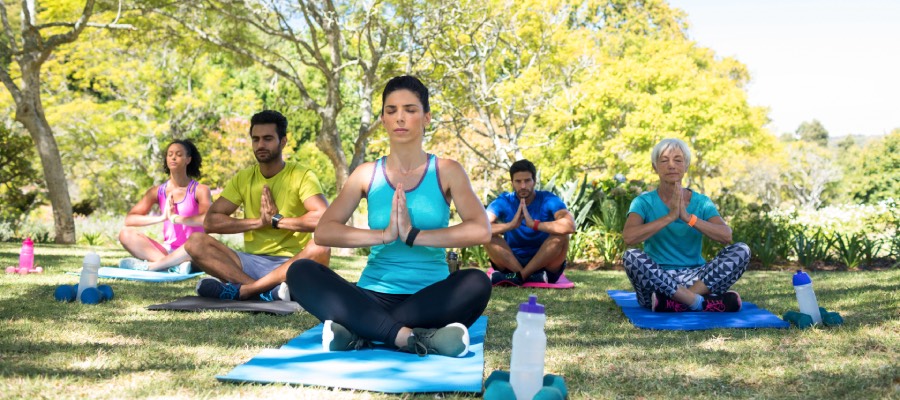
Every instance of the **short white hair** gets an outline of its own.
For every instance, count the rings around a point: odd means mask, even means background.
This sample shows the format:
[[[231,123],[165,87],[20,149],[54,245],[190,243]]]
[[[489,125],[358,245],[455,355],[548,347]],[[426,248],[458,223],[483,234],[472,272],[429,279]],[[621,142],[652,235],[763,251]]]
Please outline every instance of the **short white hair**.
[[[660,141],[653,149],[651,153],[651,160],[653,169],[657,171],[657,161],[660,155],[673,148],[677,148],[681,150],[684,156],[685,168],[686,169],[690,166],[691,160],[691,153],[686,143],[680,139],[674,138],[668,138]]]

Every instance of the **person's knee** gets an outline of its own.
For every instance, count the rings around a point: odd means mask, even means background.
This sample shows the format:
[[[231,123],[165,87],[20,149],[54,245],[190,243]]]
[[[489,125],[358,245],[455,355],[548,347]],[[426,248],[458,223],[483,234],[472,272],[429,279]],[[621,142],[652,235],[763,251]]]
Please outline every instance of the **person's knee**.
[[[558,256],[566,254],[568,250],[569,244],[569,235],[550,235],[545,241],[545,245],[538,251],[543,251],[547,252],[552,253],[551,256]]]
[[[508,247],[508,245],[505,240],[502,234],[495,234],[491,236],[491,240],[487,243],[482,246],[488,252],[497,251],[502,249]]]
[[[622,257],[627,258],[632,258],[640,256],[643,252],[639,249],[633,248],[632,248],[625,250]]]
[[[124,243],[129,241],[137,235],[139,234],[137,230],[131,227],[125,227],[120,230],[118,237],[119,243]]]
[[[483,271],[475,269],[461,269],[455,273],[460,275],[460,280],[463,286],[477,293],[486,293],[489,297],[492,287],[489,276],[488,278]]]
[[[183,246],[185,250],[191,257],[195,257],[207,244],[209,240],[214,240],[212,237],[205,233],[201,232],[195,232],[188,237],[188,239]]]
[[[631,248],[633,249],[628,249],[624,251],[623,258],[623,266],[627,269],[635,267],[635,260],[643,254],[642,250]]]
[[[313,272],[318,268],[322,268],[323,265],[313,260],[304,258],[305,259],[299,259],[293,262],[288,268],[286,274],[286,280],[291,287],[291,282],[302,282],[309,281],[308,275]]]
[[[331,251],[331,247],[323,246],[312,244],[312,246],[309,245],[308,258],[317,262],[323,265],[328,265],[330,261]]]
[[[562,235],[550,234],[547,240],[556,245],[563,245],[567,247],[569,242],[570,236],[571,235]]]
[[[738,242],[732,245],[741,255],[743,259],[744,258],[749,259],[751,256],[751,250],[748,245],[742,242]]]

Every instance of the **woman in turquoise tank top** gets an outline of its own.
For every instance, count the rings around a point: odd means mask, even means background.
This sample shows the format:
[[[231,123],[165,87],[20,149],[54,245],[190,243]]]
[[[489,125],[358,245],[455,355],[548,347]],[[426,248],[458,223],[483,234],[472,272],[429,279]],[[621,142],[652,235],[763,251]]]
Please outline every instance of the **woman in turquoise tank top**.
[[[682,186],[682,181],[691,161],[691,152],[683,141],[672,138],[660,141],[651,152],[651,165],[660,178],[658,189],[636,197],[631,204],[623,232],[623,239],[628,246],[644,242],[643,251],[636,249],[626,250],[623,259],[624,268],[635,290],[639,304],[656,312],[705,311],[720,312],[735,312],[741,309],[741,297],[729,288],[741,277],[749,262],[750,250],[744,243],[731,244],[732,232],[708,197]],[[707,262],[701,255],[703,235],[726,245],[715,258]]]
[[[292,298],[326,324],[323,333],[323,347],[330,351],[358,349],[374,341],[421,355],[434,354],[457,357],[467,354],[469,340],[467,328],[483,313],[490,297],[491,287],[488,277],[478,269],[465,269],[449,274],[444,248],[486,244],[490,239],[490,227],[483,205],[474,193],[467,175],[459,163],[427,154],[423,149],[424,132],[431,119],[427,89],[416,77],[402,76],[390,79],[383,92],[382,122],[390,138],[390,154],[376,161],[363,164],[354,170],[337,197],[321,218],[314,235],[318,245],[349,248],[372,247],[369,258],[358,284],[350,283],[326,267],[311,260],[298,260],[289,269],[286,277]],[[364,197],[368,202],[368,229],[346,226],[347,222]],[[449,205],[452,200],[462,221],[456,226],[449,226]]]

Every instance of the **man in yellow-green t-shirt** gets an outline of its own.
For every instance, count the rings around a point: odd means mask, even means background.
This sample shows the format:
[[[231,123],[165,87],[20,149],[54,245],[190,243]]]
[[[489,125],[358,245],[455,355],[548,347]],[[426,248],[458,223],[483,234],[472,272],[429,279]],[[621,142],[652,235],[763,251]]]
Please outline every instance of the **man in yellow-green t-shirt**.
[[[221,195],[209,208],[204,223],[205,233],[244,233],[244,252],[234,251],[207,234],[192,234],[185,246],[194,266],[215,277],[202,279],[197,286],[199,296],[227,299],[289,300],[289,291],[284,283],[287,269],[297,259],[311,259],[328,266],[331,248],[316,245],[311,235],[328,205],[317,177],[310,169],[283,160],[282,151],[286,143],[287,119],[276,111],[265,110],[251,117],[250,138],[258,164],[240,171],[227,183]],[[244,219],[239,219],[230,216],[243,205]]]

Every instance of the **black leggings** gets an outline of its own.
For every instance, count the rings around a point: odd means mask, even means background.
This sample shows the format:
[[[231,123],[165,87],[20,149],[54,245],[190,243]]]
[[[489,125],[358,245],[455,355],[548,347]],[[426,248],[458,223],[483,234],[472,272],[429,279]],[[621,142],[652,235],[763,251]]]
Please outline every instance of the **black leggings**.
[[[286,281],[289,287],[292,299],[321,321],[332,320],[364,338],[385,343],[392,346],[399,331],[402,327],[417,328],[440,328],[456,321],[470,327],[484,311],[490,298],[491,288],[490,280],[482,271],[474,269],[463,269],[450,274],[446,279],[428,286],[413,294],[384,294],[363,289],[346,280],[327,267],[308,259],[300,259],[288,268]]]

